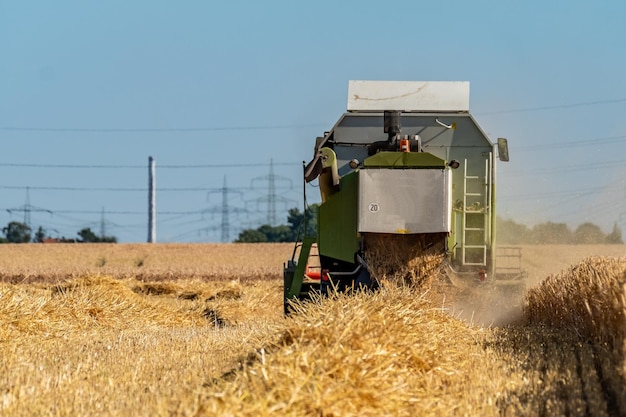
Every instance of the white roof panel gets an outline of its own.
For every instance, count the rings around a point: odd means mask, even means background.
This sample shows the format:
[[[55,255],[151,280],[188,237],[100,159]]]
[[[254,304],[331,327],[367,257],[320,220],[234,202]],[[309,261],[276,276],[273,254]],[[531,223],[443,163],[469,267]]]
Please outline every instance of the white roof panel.
[[[389,110],[427,112],[469,111],[469,82],[465,81],[379,81],[349,80],[347,111],[382,111]]]

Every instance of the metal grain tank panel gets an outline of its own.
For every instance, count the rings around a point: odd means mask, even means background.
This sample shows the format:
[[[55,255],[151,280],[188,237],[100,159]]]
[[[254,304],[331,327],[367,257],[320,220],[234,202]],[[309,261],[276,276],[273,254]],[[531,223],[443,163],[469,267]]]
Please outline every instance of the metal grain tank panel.
[[[359,172],[358,232],[408,234],[450,232],[451,206],[451,179],[450,170],[415,169],[364,169]]]

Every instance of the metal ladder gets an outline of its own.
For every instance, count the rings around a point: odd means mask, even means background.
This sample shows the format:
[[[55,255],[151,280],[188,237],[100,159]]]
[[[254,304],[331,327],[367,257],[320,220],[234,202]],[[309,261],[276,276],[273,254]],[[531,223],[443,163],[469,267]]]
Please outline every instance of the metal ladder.
[[[468,176],[468,162],[465,158],[464,169],[463,196],[463,207],[462,216],[463,220],[462,229],[462,264],[467,265],[482,266],[487,264],[486,230],[490,225],[487,214],[490,209],[488,203],[488,197],[489,187],[488,180],[489,160],[485,160],[485,176]],[[468,227],[468,220],[471,215],[482,215],[482,227]],[[474,256],[471,263],[467,260],[466,251],[467,249],[481,253],[482,262],[477,262]],[[467,231],[477,236],[474,241],[481,241],[483,244],[467,244]],[[472,181],[476,184],[471,190],[475,190],[480,187],[484,187],[484,192],[468,192],[468,181]],[[468,209],[468,196],[471,201],[470,207],[479,202],[480,206],[475,209]],[[480,197],[483,197],[481,201]]]

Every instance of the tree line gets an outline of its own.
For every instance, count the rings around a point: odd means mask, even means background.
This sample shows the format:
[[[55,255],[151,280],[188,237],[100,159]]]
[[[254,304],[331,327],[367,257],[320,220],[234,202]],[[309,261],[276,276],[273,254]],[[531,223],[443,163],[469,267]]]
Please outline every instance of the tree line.
[[[10,221],[2,230],[4,237],[0,237],[0,243],[44,243],[49,242],[72,243],[116,243],[118,239],[114,236],[98,236],[89,228],[84,228],[78,231],[76,238],[53,238],[48,235],[45,229],[40,225],[33,235],[31,228],[27,224],[16,221]]]
[[[509,220],[497,217],[496,230],[498,244],[624,244],[621,231],[616,222],[611,232],[606,235],[599,226],[589,222],[584,223],[573,229],[564,223],[545,222],[531,227]],[[317,211],[320,205],[314,204],[307,209],[306,224],[306,234],[303,226],[304,214],[295,208],[289,210],[288,225],[275,226],[263,225],[256,229],[246,229],[241,232],[235,242],[292,242],[305,235],[310,236],[316,236],[317,220]]]
[[[566,223],[545,222],[531,227],[498,217],[496,225],[496,237],[499,244],[623,244],[622,233],[616,222],[610,233],[605,234],[598,225],[588,222],[581,224],[573,230]]]
[[[611,233],[605,234],[599,226],[589,222],[584,223],[573,229],[564,223],[546,222],[530,227],[511,220],[498,217],[496,222],[497,240],[499,244],[623,244],[622,231],[615,222]],[[303,213],[297,208],[288,209],[287,223],[279,226],[263,225],[255,229],[245,229],[239,233],[235,243],[294,242],[306,236],[315,236],[317,231],[317,218],[318,204],[312,204]],[[33,233],[27,224],[11,220],[2,230],[4,237],[0,237],[0,243],[40,243],[47,242],[96,243],[104,242],[109,243],[117,243],[116,236],[99,236],[89,228],[84,228],[78,231],[76,238],[53,238],[47,235],[46,231],[41,226]]]
[[[303,213],[297,208],[288,209],[287,224],[285,225],[273,226],[265,224],[255,229],[246,229],[240,232],[237,239],[233,242],[238,243],[252,243],[275,242],[294,242],[305,236],[315,236],[317,229],[317,216],[318,204],[312,204]]]

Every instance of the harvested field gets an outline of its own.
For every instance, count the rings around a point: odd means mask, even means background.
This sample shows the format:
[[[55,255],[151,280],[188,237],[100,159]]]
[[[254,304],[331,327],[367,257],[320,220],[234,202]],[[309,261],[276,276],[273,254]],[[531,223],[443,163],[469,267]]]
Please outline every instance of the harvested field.
[[[34,244],[30,245],[6,244],[1,246],[0,269],[0,281],[18,283],[62,281],[68,278],[92,275],[103,275],[147,281],[176,280],[181,279],[230,280],[235,279],[240,280],[277,279],[282,277],[282,265],[291,255],[293,244],[99,244]]]
[[[529,280],[529,287],[537,285],[549,275],[556,274],[587,258],[596,256],[615,257],[622,257],[626,256],[626,245],[527,245],[521,246],[523,267],[528,272]]]
[[[625,415],[624,352],[624,267],[614,256],[626,254],[624,246],[558,246],[524,247],[523,256],[534,284],[516,325],[493,328],[460,319],[452,303],[464,295],[438,285],[418,290],[389,286],[373,294],[341,295],[297,306],[298,313],[287,319],[282,316],[282,263],[291,255],[292,245],[0,245],[0,324],[0,415],[231,415],[235,416],[304,415],[544,416],[553,415],[592,416]],[[571,312],[574,304],[585,308]]]

